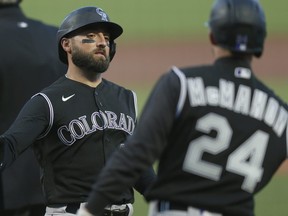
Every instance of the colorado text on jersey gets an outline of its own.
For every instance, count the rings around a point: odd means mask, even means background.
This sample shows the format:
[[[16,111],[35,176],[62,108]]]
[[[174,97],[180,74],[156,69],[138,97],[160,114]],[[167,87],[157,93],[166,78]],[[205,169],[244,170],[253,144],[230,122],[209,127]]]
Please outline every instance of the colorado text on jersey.
[[[126,132],[131,135],[134,131],[135,125],[133,118],[120,112],[120,116],[117,116],[117,114],[111,111],[98,111],[100,112],[95,112],[91,114],[89,124],[87,120],[87,116],[85,115],[73,120],[67,125],[61,126],[58,130],[58,136],[61,141],[66,145],[71,145],[77,140],[82,138],[86,135],[90,134],[98,130],[111,129],[121,130]]]

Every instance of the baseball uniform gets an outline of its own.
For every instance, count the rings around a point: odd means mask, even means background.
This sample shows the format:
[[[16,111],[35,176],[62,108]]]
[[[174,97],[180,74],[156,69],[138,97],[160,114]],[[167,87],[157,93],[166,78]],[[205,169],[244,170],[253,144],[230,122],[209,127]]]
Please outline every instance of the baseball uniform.
[[[13,125],[5,134],[1,136],[1,147],[5,149],[3,166],[7,166],[33,143],[35,153],[43,171],[42,180],[47,205],[52,207],[76,203],[81,203],[85,202],[89,193],[92,184],[100,171],[110,157],[133,132],[135,127],[137,115],[136,102],[136,95],[131,91],[117,85],[104,79],[96,88],[71,80],[65,77],[62,77],[50,86],[34,96],[23,108]],[[151,181],[154,177],[152,166],[141,180],[142,182],[135,184],[135,188],[142,194]],[[134,203],[133,189],[129,188],[118,197],[113,204]],[[74,208],[72,213],[76,213]]]
[[[156,85],[144,109],[137,128],[131,139],[127,140],[125,149],[117,152],[101,174],[87,205],[87,209],[95,215],[101,215],[102,210],[106,203],[99,201],[102,197],[110,197],[112,201],[125,188],[136,181],[138,174],[159,158],[158,176],[156,182],[148,192],[146,197],[148,201],[158,202],[153,212],[163,213],[168,210],[187,211],[191,207],[196,208],[199,214],[190,215],[205,215],[200,212],[207,211],[212,215],[235,216],[249,216],[253,215],[254,206],[253,195],[260,191],[270,180],[281,164],[287,157],[287,134],[288,112],[287,105],[255,76],[249,62],[244,59],[233,57],[217,59],[214,64],[196,67],[180,68],[175,67],[169,72],[163,75]],[[132,171],[134,175],[124,175]]]

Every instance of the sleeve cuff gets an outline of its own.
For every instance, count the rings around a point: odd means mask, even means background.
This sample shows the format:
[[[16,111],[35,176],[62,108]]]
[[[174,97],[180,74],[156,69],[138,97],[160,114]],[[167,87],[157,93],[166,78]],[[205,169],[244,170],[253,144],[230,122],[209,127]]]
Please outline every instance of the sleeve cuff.
[[[92,193],[90,196],[86,205],[86,207],[90,213],[91,212],[94,215],[102,215],[104,212],[104,208],[110,203],[109,200],[97,193]]]

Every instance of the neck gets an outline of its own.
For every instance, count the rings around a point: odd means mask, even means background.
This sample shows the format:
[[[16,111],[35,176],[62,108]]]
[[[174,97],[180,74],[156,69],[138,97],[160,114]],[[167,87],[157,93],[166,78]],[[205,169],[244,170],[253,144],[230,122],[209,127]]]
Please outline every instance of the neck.
[[[222,48],[218,46],[213,45],[212,47],[212,51],[213,53],[214,59],[222,58],[232,56],[232,53],[228,50]]]
[[[226,49],[224,49],[218,46],[214,46],[212,47],[214,58],[215,59],[216,59],[228,57],[235,57],[247,60],[247,61],[251,62],[252,60],[253,55],[249,54],[237,54],[233,53]]]
[[[101,83],[102,79],[101,73],[88,73],[78,70],[79,71],[73,70],[68,68],[68,70],[65,76],[66,76],[66,78],[79,82],[94,88],[98,86]]]

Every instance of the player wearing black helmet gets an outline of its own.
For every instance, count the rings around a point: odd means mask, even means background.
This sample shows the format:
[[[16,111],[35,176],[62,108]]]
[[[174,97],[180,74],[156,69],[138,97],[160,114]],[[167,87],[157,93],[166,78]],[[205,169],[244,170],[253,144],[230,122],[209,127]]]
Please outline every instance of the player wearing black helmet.
[[[229,50],[233,53],[237,53],[252,54],[259,58],[262,54],[263,48],[266,35],[266,24],[264,12],[260,5],[258,4],[256,0],[248,1],[221,0],[223,1],[215,1],[215,2],[210,14],[210,18],[208,24],[211,30],[211,34],[213,42],[219,46]]]
[[[111,22],[108,16],[102,9],[95,7],[83,7],[72,12],[65,18],[60,27],[57,34],[59,57],[68,67],[66,75],[60,78],[51,85],[32,97],[22,109],[18,117],[9,129],[0,138],[0,159],[2,168],[9,166],[27,147],[33,145],[38,160],[43,171],[42,181],[47,205],[46,216],[58,215],[65,216],[75,215],[79,207],[85,203],[93,182],[110,157],[133,132],[136,124],[137,116],[136,96],[134,92],[102,78],[101,74],[107,70],[115,53],[115,44],[114,40],[122,34],[122,27],[115,23]],[[134,195],[132,187],[119,194],[118,199],[106,206],[106,215],[131,216],[133,212]],[[149,184],[154,180],[155,175],[151,165],[134,186],[140,193],[144,193]]]
[[[258,1],[252,0],[216,0],[212,8],[209,24],[211,31],[210,37],[215,58],[215,62],[209,65],[181,68],[174,67],[160,78],[150,96],[145,106],[135,132],[126,142],[126,148],[116,153],[103,170],[98,179],[88,200],[88,204],[79,210],[78,216],[102,215],[105,204],[113,201],[122,191],[133,184],[142,171],[159,159],[158,174],[156,181],[145,196],[150,203],[149,216],[254,216],[254,195],[265,187],[287,156],[288,109],[286,103],[278,97],[263,83],[255,76],[251,65],[253,56],[260,57],[263,51],[264,40],[266,35],[266,27],[264,13]]]
[[[110,61],[112,60],[115,54],[116,50],[116,44],[114,40],[121,35],[123,31],[122,27],[115,23],[111,22],[107,14],[100,8],[87,7],[80,10],[76,10],[72,12],[65,18],[60,27],[57,33],[58,49],[59,57],[61,61],[67,64],[67,55],[62,46],[61,45],[61,40],[64,36],[68,36],[74,34],[79,29],[87,28],[89,27],[103,29],[109,33],[109,49]],[[97,22],[94,21],[97,20]],[[84,12],[85,9],[85,14]],[[92,42],[94,41],[89,41]]]

